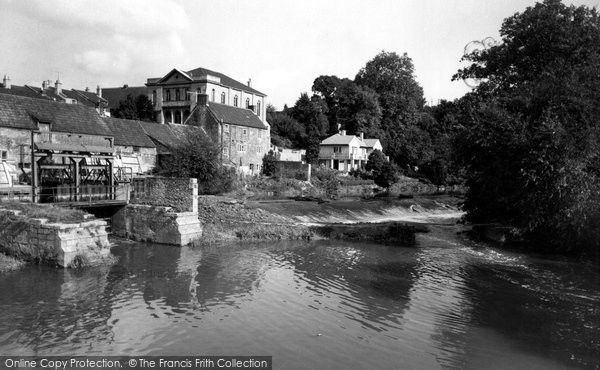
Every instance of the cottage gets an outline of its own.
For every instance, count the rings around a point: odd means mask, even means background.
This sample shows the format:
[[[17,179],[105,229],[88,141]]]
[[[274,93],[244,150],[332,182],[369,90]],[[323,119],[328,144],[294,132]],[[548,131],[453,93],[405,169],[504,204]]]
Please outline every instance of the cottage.
[[[319,160],[319,164],[324,165],[330,168],[347,173],[351,170],[356,169],[363,168],[366,164],[369,154],[376,150],[382,150],[382,146],[379,139],[365,139],[362,132],[360,136],[351,135],[347,135],[345,130],[341,130],[340,133],[331,136],[327,138],[320,143]]]

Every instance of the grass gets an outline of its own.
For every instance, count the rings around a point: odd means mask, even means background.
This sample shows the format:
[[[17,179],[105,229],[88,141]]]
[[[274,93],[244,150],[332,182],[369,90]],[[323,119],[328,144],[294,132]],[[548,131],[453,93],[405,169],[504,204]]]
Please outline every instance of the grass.
[[[21,215],[30,218],[41,218],[48,219],[48,222],[53,223],[79,223],[85,221],[87,213],[81,210],[60,207],[52,205],[15,202],[0,202],[0,208],[2,208],[21,211]]]
[[[25,265],[26,263],[25,261],[0,253],[0,273],[18,269]]]

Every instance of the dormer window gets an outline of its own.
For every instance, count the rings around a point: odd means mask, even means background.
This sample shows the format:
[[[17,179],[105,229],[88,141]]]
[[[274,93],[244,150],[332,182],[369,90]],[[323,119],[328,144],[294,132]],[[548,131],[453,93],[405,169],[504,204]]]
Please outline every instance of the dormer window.
[[[221,104],[225,104],[226,98],[226,96],[225,92],[222,92],[221,97]]]
[[[234,107],[238,107],[238,97],[236,94],[234,97]]]

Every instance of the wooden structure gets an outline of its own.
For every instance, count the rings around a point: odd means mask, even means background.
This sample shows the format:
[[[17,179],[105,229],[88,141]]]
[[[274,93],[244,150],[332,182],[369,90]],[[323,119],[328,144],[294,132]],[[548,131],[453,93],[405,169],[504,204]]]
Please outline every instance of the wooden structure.
[[[47,131],[36,131],[31,134],[31,190],[32,201],[36,203],[68,203],[75,206],[80,203],[89,204],[108,204],[127,203],[129,193],[123,189],[126,179],[121,174],[121,182],[117,181],[114,175],[113,160],[114,145],[112,137]]]

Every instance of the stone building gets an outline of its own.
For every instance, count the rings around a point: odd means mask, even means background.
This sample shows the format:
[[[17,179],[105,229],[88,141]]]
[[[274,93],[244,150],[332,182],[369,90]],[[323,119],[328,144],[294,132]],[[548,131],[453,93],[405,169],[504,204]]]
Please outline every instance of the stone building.
[[[207,134],[215,138],[219,143],[222,149],[222,162],[227,165],[235,166],[241,172],[245,174],[259,174],[262,168],[262,160],[270,147],[270,135],[269,126],[251,110],[212,102],[207,94],[199,94],[196,104],[185,124],[202,127]]]
[[[127,168],[127,175],[133,176],[151,173],[156,166],[157,158],[157,149],[155,144],[148,135],[145,135],[140,121],[115,118],[113,117],[105,117],[102,119],[106,122],[114,137],[114,148],[115,166],[119,168]]]
[[[160,123],[174,123],[179,124],[185,122],[194,108],[198,103],[198,99],[201,94],[207,94],[210,102],[252,110],[260,119],[266,123],[266,115],[265,94],[251,87],[251,80],[246,84],[237,81],[219,72],[212,71],[205,68],[197,68],[189,71],[174,69],[161,78],[149,78],[146,83],[147,93],[153,104],[156,115],[156,121]]]

